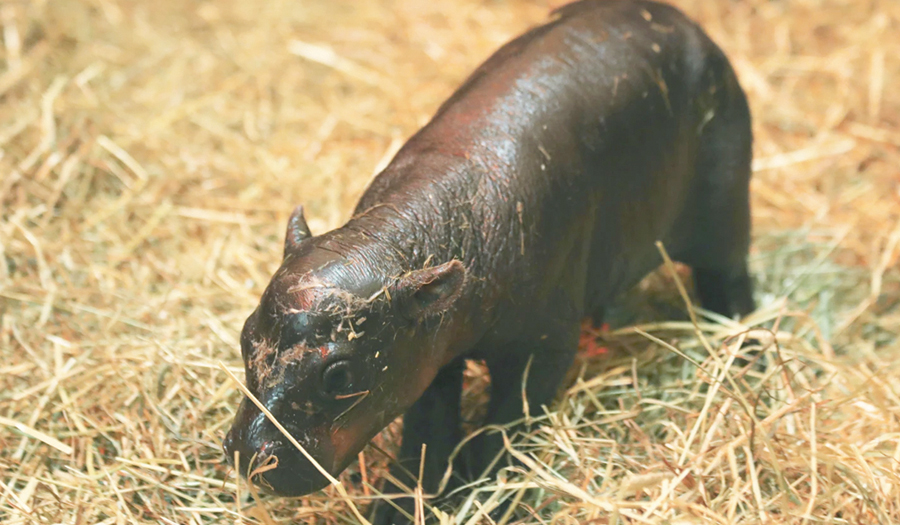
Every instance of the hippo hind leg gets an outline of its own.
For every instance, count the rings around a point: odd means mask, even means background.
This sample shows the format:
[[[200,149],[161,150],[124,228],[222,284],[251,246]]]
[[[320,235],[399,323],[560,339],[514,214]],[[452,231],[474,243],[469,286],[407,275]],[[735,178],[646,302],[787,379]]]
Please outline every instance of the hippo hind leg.
[[[697,294],[704,308],[726,316],[744,315],[756,309],[752,293],[752,281],[747,269],[747,260],[750,241],[750,222],[749,183],[751,174],[752,136],[750,116],[745,97],[730,72],[726,76],[731,82],[718,111],[702,130],[698,157],[695,217],[690,244],[678,258],[692,267]]]
[[[723,271],[712,269],[697,268],[694,272],[694,285],[702,306],[708,310],[725,316],[738,315],[745,315],[755,310],[755,303],[752,294],[752,283],[747,268]]]

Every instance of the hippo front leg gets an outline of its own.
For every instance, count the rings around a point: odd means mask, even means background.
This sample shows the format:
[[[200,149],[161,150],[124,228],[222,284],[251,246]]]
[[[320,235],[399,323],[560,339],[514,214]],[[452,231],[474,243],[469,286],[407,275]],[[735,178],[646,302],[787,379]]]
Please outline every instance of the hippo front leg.
[[[505,425],[524,418],[526,414],[535,417],[543,414],[542,407],[552,402],[576,354],[580,324],[574,321],[554,333],[541,334],[532,340],[515,343],[485,360],[491,377],[491,396],[484,425]],[[487,472],[488,467],[503,447],[502,434],[489,431],[481,435],[473,444],[472,459],[472,474],[476,477],[486,473],[493,474],[503,465],[502,460]],[[524,422],[506,430],[511,437],[516,431],[527,429]]]
[[[447,467],[450,455],[461,439],[460,410],[464,362],[461,358],[441,369],[427,390],[404,415],[402,441],[397,460],[390,468],[390,475],[409,489],[404,489],[387,480],[382,490],[387,495],[410,492],[416,486],[421,466],[423,492],[427,495],[436,492]],[[407,524],[413,521],[409,518],[414,516],[415,502],[411,496],[376,503],[373,525]],[[424,464],[420,463],[424,444],[425,450]]]

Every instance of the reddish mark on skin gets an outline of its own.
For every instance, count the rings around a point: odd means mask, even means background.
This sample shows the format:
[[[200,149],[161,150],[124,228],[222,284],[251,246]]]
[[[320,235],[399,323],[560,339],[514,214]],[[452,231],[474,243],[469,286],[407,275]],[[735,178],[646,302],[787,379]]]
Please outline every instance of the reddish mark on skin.
[[[347,429],[338,427],[333,430],[331,434],[331,442],[334,449],[334,453],[335,461],[345,456],[348,450],[354,446],[358,437],[355,432],[348,431]]]
[[[380,429],[378,418],[373,419],[374,413],[370,413],[365,417],[358,418],[346,425],[339,425],[332,428],[330,434],[330,443],[332,447],[334,461],[333,470],[338,472],[344,468],[351,459],[356,457],[357,453],[377,434],[372,429]]]
[[[609,327],[608,323],[603,323],[599,329],[594,328],[588,320],[583,323],[579,343],[580,355],[584,358],[589,359],[607,356],[609,352],[608,348],[597,343],[597,337],[601,334],[609,331]]]

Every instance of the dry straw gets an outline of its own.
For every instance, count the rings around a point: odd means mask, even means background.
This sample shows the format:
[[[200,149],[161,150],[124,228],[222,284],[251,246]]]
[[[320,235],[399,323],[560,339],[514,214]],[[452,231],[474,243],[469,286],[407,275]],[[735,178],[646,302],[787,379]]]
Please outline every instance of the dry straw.
[[[334,487],[299,500],[260,499],[223,464],[220,443],[242,395],[217,362],[241,377],[238,331],[278,262],[283,224],[295,203],[305,203],[315,232],[341,224],[370,178],[477,63],[504,41],[544,18],[550,6],[540,1],[237,1],[11,0],[0,3],[0,520],[6,523],[361,523]],[[507,446],[527,469],[506,469],[497,480],[483,480],[458,493],[457,506],[440,514],[444,523],[728,523],[900,523],[900,129],[900,3],[893,0],[684,0],[677,3],[700,22],[731,56],[752,102],[755,128],[754,267],[762,309],[741,323],[700,313],[691,322],[669,267],[623,299],[608,332],[585,331],[583,352],[562,395],[531,434]],[[380,436],[340,478],[349,498],[363,509],[376,490],[397,439],[396,424]],[[466,400],[482,397],[485,381],[480,367],[472,365]],[[738,359],[748,347],[759,346],[765,359],[750,367]],[[417,517],[435,513],[419,488]],[[490,513],[499,504],[511,501],[510,512]],[[477,404],[471,404],[465,417],[477,418]]]

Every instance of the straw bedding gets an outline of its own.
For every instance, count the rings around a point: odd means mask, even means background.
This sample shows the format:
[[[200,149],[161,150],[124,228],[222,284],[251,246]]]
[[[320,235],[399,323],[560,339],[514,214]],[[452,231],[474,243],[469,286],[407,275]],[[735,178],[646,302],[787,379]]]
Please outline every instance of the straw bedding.
[[[255,499],[222,460],[220,444],[241,395],[224,369],[243,375],[237,341],[240,328],[279,261],[283,227],[293,205],[304,202],[315,233],[340,225],[373,174],[469,72],[497,46],[545,17],[553,3],[534,0],[429,2],[420,0],[314,1],[36,0],[0,3],[0,519],[6,523],[356,523],[361,521],[333,488],[299,500]],[[752,103],[755,133],[753,266],[761,309],[741,323],[702,315],[692,322],[677,285],[689,277],[682,268],[664,268],[623,299],[609,330],[585,328],[582,352],[557,406],[548,408],[546,424],[509,449],[531,468],[470,486],[443,521],[484,524],[499,501],[515,500],[506,522],[626,524],[637,523],[900,523],[900,98],[891,89],[900,83],[900,3],[886,0],[683,0],[677,4],[701,23],[732,59]],[[340,477],[354,505],[365,508],[397,440],[394,424]],[[763,368],[735,365],[735,353],[750,335],[765,349]],[[465,396],[472,401],[483,394],[484,373],[473,364]]]

